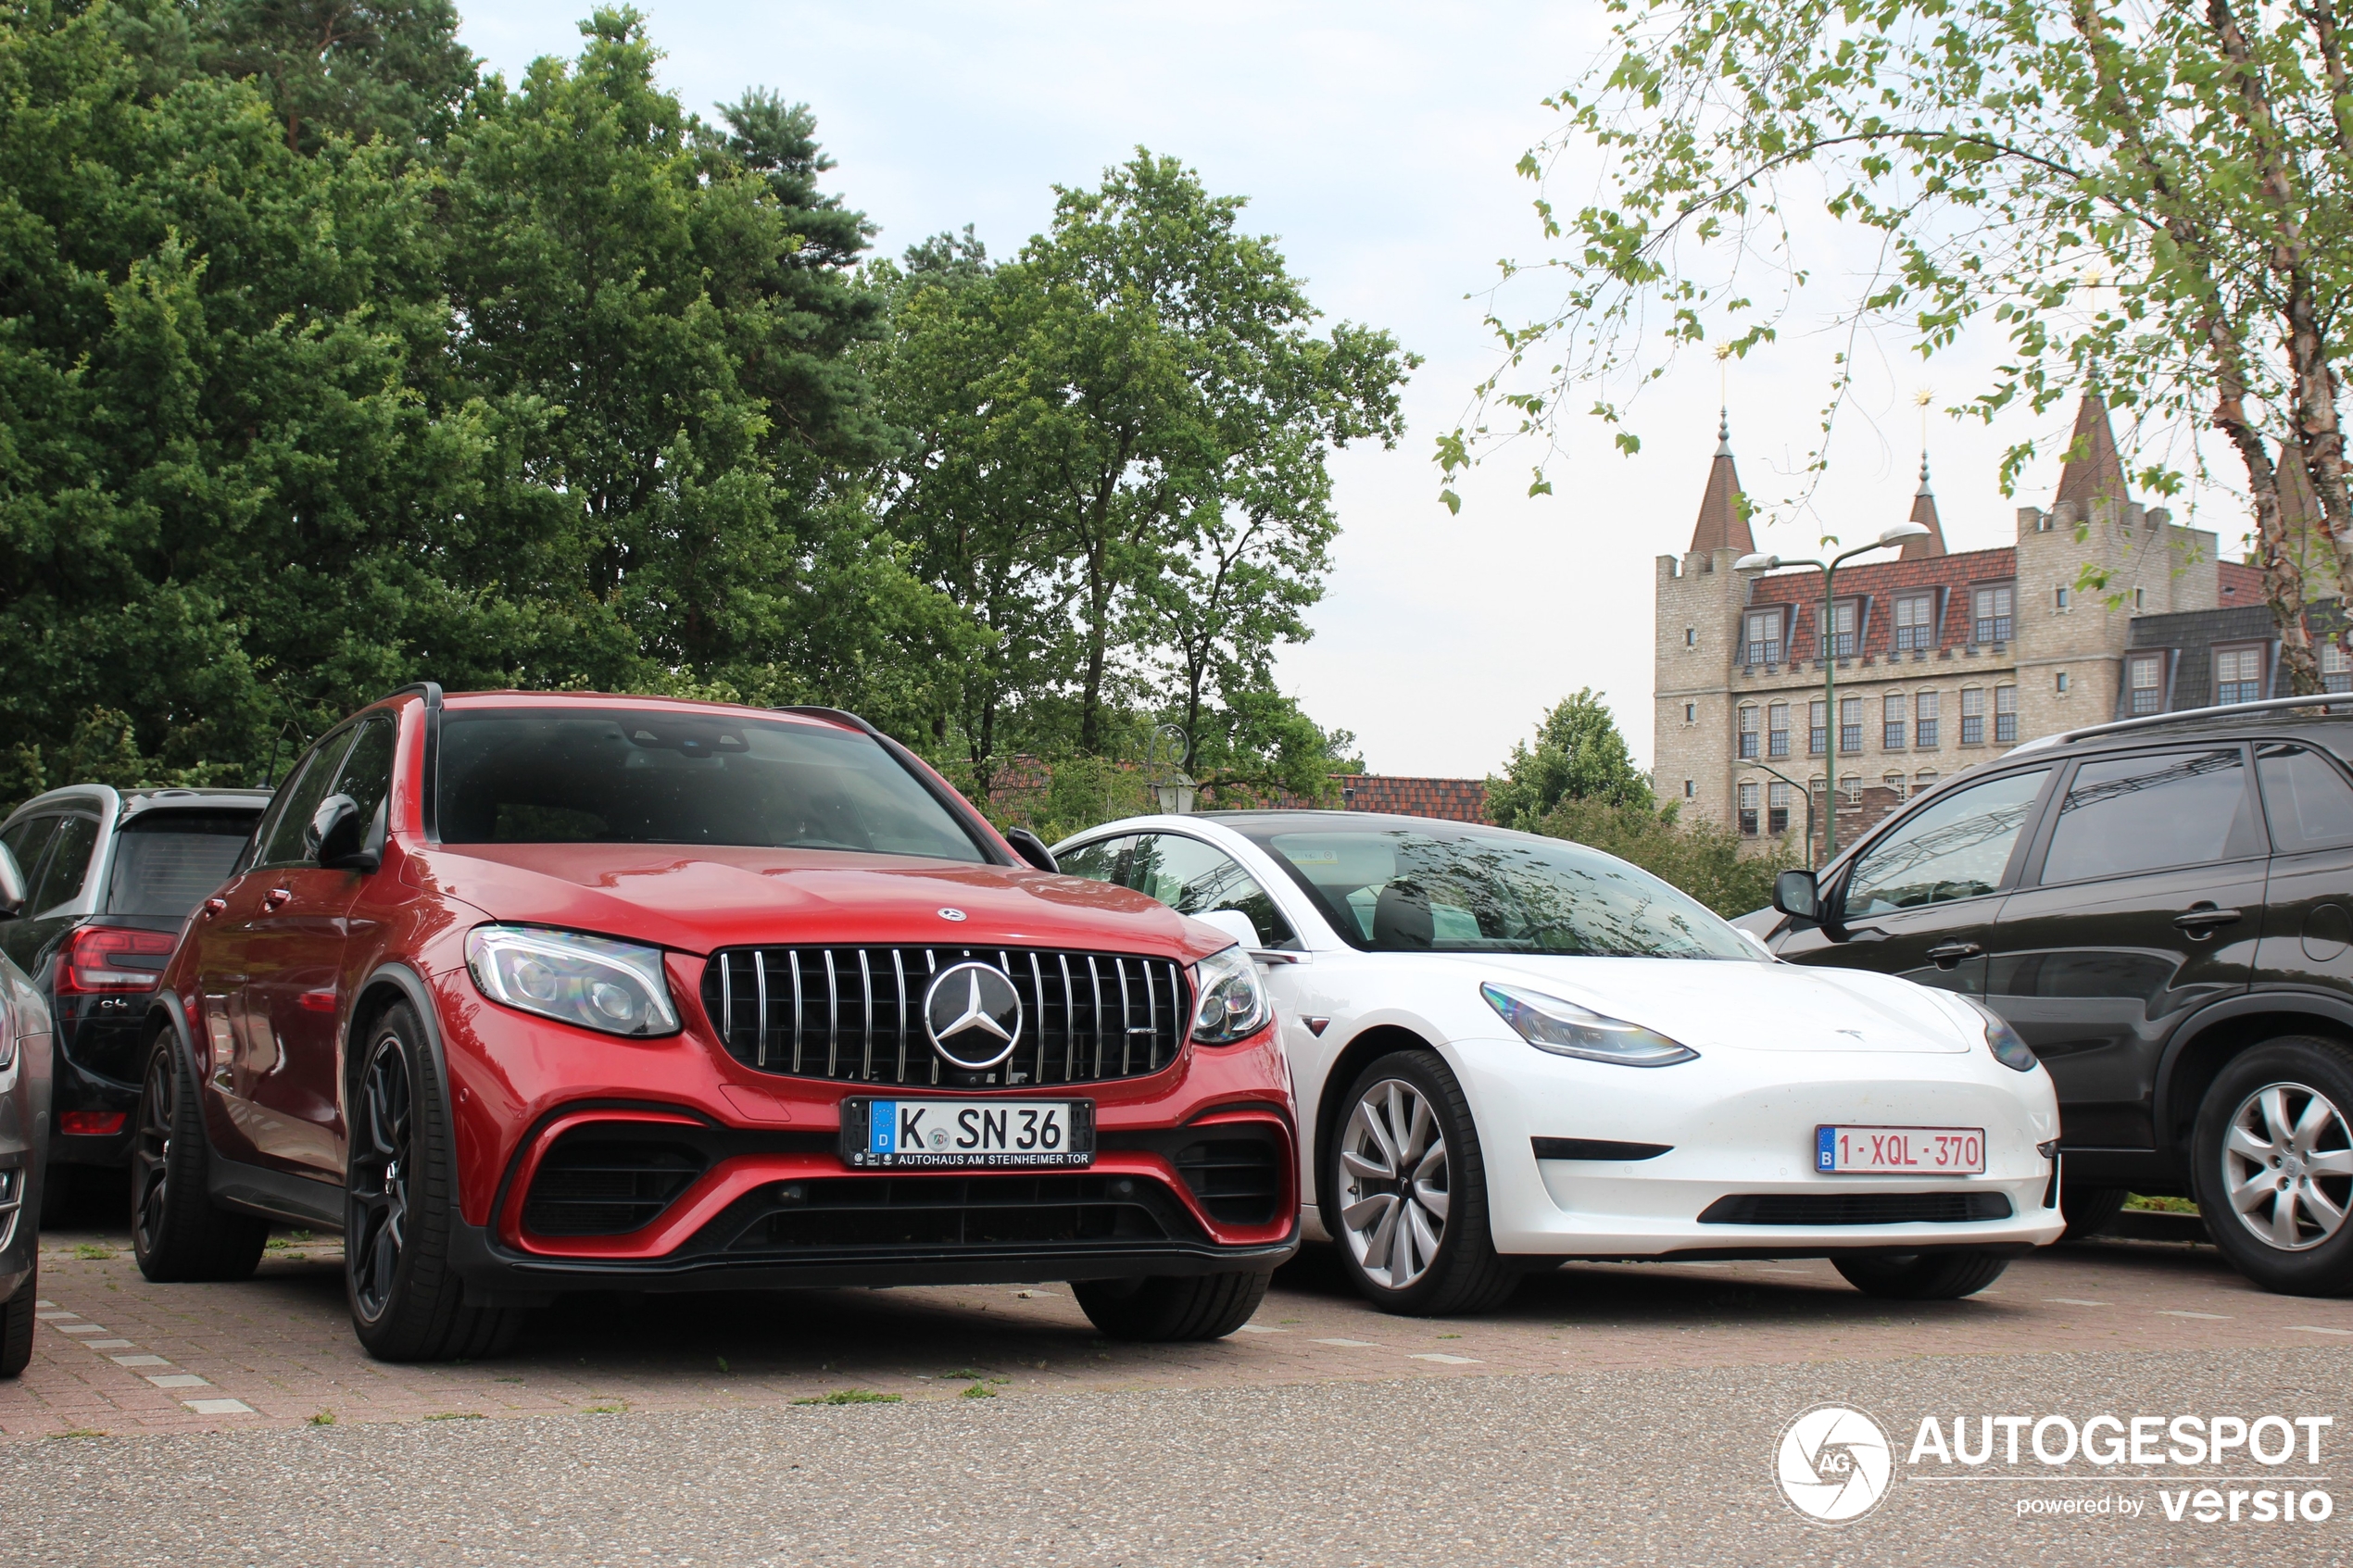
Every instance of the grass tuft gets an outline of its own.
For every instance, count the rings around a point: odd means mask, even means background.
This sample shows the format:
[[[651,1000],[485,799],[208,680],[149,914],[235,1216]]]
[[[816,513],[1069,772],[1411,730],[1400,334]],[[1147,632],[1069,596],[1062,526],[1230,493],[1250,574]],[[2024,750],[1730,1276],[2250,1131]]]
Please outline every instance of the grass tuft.
[[[793,1400],[794,1405],[852,1405],[875,1403],[900,1402],[902,1397],[896,1393],[887,1393],[865,1389],[847,1389],[834,1391],[822,1396],[803,1397]]]
[[[308,1417],[308,1424],[317,1426],[333,1426],[336,1423],[336,1415],[331,1411],[322,1410]]]

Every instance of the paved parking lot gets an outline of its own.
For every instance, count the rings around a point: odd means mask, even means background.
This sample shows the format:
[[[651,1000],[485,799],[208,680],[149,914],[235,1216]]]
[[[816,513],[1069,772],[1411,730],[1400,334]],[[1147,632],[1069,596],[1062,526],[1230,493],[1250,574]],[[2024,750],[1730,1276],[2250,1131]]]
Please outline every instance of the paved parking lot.
[[[1575,1265],[1530,1280],[1507,1309],[1477,1318],[1439,1321],[1384,1316],[1365,1307],[1315,1249],[1284,1271],[1253,1323],[1227,1342],[1141,1348],[1100,1340],[1062,1285],[580,1299],[539,1314],[513,1354],[492,1363],[416,1366],[379,1365],[361,1354],[346,1322],[336,1241],[282,1236],[251,1282],[153,1286],[141,1278],[121,1233],[94,1229],[44,1235],[41,1328],[31,1368],[0,1390],[0,1436],[16,1438],[547,1414],[719,1411],[878,1395],[913,1401],[1158,1389],[1221,1389],[1391,1379],[1484,1378],[1596,1369],[1727,1368],[2067,1351],[2212,1351],[2353,1346],[2353,1303],[2270,1296],[2250,1288],[2208,1247],[2113,1241],[2046,1251],[2017,1262],[1990,1291],[1959,1303],[1893,1304],[1856,1294],[1824,1262]]]

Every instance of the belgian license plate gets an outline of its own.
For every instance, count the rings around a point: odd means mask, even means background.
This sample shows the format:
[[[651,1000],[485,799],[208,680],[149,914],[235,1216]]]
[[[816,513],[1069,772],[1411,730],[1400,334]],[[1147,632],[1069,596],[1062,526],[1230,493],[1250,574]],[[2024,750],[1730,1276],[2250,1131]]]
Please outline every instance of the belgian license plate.
[[[1080,1167],[1090,1165],[1094,1151],[1094,1103],[1088,1100],[965,1100],[939,1098],[850,1098],[842,1101],[841,1156],[852,1167],[913,1169]]]
[[[1976,1174],[1985,1172],[1984,1132],[1979,1128],[1823,1125],[1817,1128],[1816,1168],[1819,1173]]]

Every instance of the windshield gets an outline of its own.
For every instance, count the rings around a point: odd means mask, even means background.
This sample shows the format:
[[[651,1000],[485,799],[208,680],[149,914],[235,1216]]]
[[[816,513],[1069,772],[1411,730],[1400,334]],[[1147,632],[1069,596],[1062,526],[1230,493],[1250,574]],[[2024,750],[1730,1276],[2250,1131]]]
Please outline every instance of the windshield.
[[[1570,842],[1476,828],[1310,825],[1296,821],[1235,824],[1274,856],[1315,902],[1342,940],[1367,951],[1453,951],[1755,960],[1760,956],[1724,922],[1692,899],[1643,871]]]
[[[129,818],[118,830],[105,907],[107,914],[182,918],[230,877],[261,812],[256,810],[152,809]]]
[[[871,737],[812,724],[737,716],[622,709],[489,709],[449,710],[442,721],[437,763],[437,825],[444,843],[641,843],[851,850],[982,863],[985,856],[950,811]]]

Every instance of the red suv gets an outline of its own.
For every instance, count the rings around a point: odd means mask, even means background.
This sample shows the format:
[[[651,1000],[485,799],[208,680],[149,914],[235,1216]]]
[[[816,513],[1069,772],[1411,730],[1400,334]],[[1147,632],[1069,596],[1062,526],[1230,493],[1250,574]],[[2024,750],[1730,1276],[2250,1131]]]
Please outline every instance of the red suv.
[[[1104,1333],[1146,1340],[1219,1337],[1246,1321],[1296,1241],[1294,1123],[1286,1067],[1252,963],[1229,937],[1134,892],[1056,873],[1042,844],[1000,835],[915,757],[850,714],[593,695],[443,694],[425,684],[367,708],[317,743],[288,777],[231,878],[194,915],[156,993],[132,1157],[135,1254],[151,1280],[223,1279],[249,1273],[272,1220],[343,1229],[350,1313],[363,1346],[386,1360],[483,1356],[510,1342],[523,1312],[562,1292],[1063,1280]]]

